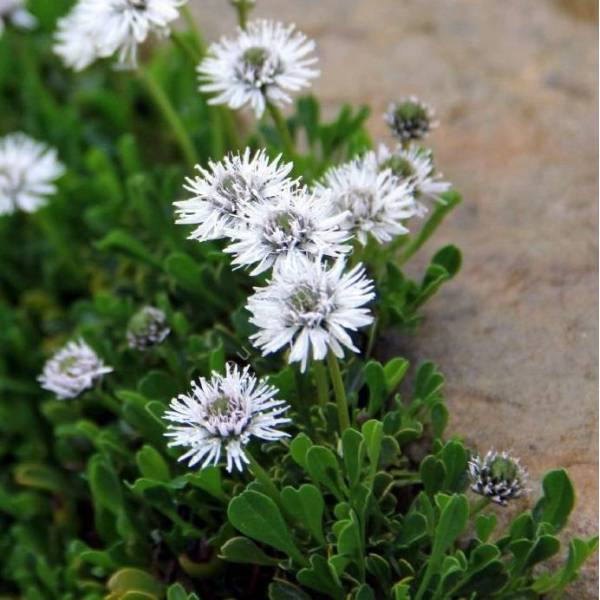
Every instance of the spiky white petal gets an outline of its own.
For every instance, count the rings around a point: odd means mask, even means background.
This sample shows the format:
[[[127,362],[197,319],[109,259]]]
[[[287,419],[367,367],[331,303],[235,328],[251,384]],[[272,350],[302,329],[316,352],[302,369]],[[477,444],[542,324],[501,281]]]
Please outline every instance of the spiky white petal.
[[[296,30],[294,25],[286,26],[278,22],[266,20],[256,20],[248,24],[245,30],[238,29],[238,36],[233,39],[225,37],[209,47],[208,55],[198,67],[201,91],[217,94],[209,101],[214,104],[226,104],[235,110],[249,104],[258,118],[263,115],[267,100],[277,105],[292,102],[288,92],[295,92],[308,86],[310,81],[320,73],[312,66],[318,61],[312,54],[315,46],[314,42]]]
[[[381,144],[377,151],[376,161],[381,169],[391,169],[395,176],[413,186],[418,211],[421,216],[427,212],[427,207],[420,200],[430,200],[445,203],[441,195],[451,189],[451,183],[443,180],[443,175],[435,170],[431,150],[415,146],[405,149],[399,146],[392,152],[385,145]]]
[[[25,0],[0,0],[0,35],[3,32],[4,28],[7,23],[22,29],[32,29],[37,25],[37,20],[25,7]]]
[[[142,351],[161,343],[170,334],[170,329],[167,324],[165,313],[160,309],[150,306],[145,306],[136,313],[131,319],[129,323],[126,335],[129,346]]]
[[[106,366],[90,346],[81,340],[71,341],[46,362],[42,373],[38,378],[41,387],[56,394],[59,399],[66,399],[76,397],[86,390],[92,387],[95,381],[101,379],[104,375],[113,371],[112,367]]]
[[[277,351],[286,346],[290,347],[289,362],[300,362],[304,372],[311,354],[314,360],[323,360],[330,349],[338,358],[344,356],[344,347],[358,353],[349,333],[370,324],[373,320],[372,312],[364,306],[374,298],[373,282],[366,277],[363,266],[359,264],[349,271],[345,271],[345,261],[339,258],[331,267],[321,261],[300,257],[282,262],[279,268],[274,271],[271,281],[264,287],[255,289],[255,293],[249,297],[246,307],[251,314],[250,322],[258,328],[258,332],[252,335],[250,339],[265,355]]]
[[[64,167],[58,160],[56,150],[42,143],[36,141],[22,133],[12,133],[0,139],[0,214],[7,214],[20,210],[32,213],[47,203],[47,198],[56,192],[55,180],[59,178],[64,172]]]
[[[519,459],[513,457],[507,452],[497,452],[491,449],[483,458],[476,456],[472,457],[468,465],[471,482],[471,489],[478,494],[488,497],[495,503],[506,506],[509,500],[521,497],[528,492],[527,488],[528,474],[526,470],[520,463]]]
[[[398,180],[389,169],[379,169],[372,151],[361,157],[327,171],[322,183],[317,187],[321,190],[327,189],[331,191],[333,202],[337,204],[339,211],[348,215],[343,226],[354,234],[362,245],[366,245],[369,233],[380,243],[388,242],[395,236],[407,233],[406,221],[416,214],[416,206],[411,183]]]
[[[257,275],[281,263],[281,261],[300,256],[320,256],[337,257],[351,250],[350,246],[344,243],[351,237],[349,233],[340,227],[346,219],[345,213],[333,212],[329,195],[311,193],[305,188],[296,188],[290,187],[278,197],[269,202],[249,203],[245,210],[245,227],[238,227],[232,230],[230,237],[234,240],[224,251],[234,255],[233,265],[244,266],[258,263],[250,274]]]
[[[211,379],[200,378],[198,382],[191,381],[191,394],[181,394],[171,400],[170,408],[162,417],[170,422],[165,435],[171,439],[168,446],[180,446],[188,448],[179,461],[188,460],[190,466],[200,463],[201,467],[219,463],[223,451],[226,456],[226,468],[230,473],[234,467],[240,472],[249,461],[243,449],[253,436],[268,441],[275,441],[290,435],[278,429],[282,425],[289,423],[291,419],[281,416],[290,408],[284,401],[275,398],[278,390],[252,374],[248,366],[241,370],[237,365],[227,364],[225,376],[213,372]]]
[[[163,36],[169,34],[169,26],[179,15],[179,8],[188,0],[80,0],[70,12],[58,22],[54,50],[62,58],[66,65],[76,70],[84,69],[97,59],[117,55],[119,68],[135,68],[137,64],[137,49],[152,33]]]
[[[195,165],[200,175],[193,178],[187,178],[184,188],[193,195],[190,199],[175,202],[177,223],[198,225],[196,229],[190,234],[189,238],[204,241],[226,237],[229,231],[237,226],[244,215],[244,207],[255,202],[270,201],[284,193],[293,183],[288,176],[294,166],[290,163],[282,163],[280,156],[271,161],[264,150],[259,151],[252,156],[250,148],[246,148],[243,154],[229,155],[219,162],[209,161],[208,169]]]

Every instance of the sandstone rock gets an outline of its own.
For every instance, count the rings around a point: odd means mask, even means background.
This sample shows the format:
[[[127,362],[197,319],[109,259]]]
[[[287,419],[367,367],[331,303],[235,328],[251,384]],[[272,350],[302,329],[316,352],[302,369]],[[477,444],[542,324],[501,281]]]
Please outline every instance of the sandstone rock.
[[[447,392],[452,418],[452,430],[480,450],[511,448],[530,468],[535,498],[543,472],[556,466],[566,466],[578,490],[578,502],[568,534],[591,535],[598,530],[598,434],[597,209],[598,203],[597,36],[597,5],[591,0],[507,0],[503,2],[477,2],[473,0],[258,0],[257,14],[292,21],[318,42],[322,74],[314,89],[331,111],[345,101],[373,106],[370,128],[375,139],[388,137],[381,115],[390,99],[414,93],[437,106],[442,125],[431,138],[439,166],[465,195],[465,202],[442,228],[434,244],[455,243],[465,251],[464,271],[426,307],[426,322],[415,336],[388,331],[391,353],[405,355],[417,362],[427,358],[435,360],[447,377]],[[197,0],[196,11],[212,38],[234,26],[234,18],[225,0]],[[594,559],[586,566],[582,580],[571,588],[571,598],[581,600],[597,598],[597,572]],[[427,246],[411,269],[417,273],[435,247]]]

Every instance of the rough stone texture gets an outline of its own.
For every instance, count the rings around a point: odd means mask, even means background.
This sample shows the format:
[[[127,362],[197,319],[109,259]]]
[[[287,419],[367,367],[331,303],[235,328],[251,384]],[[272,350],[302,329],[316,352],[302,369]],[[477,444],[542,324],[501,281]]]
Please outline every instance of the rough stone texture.
[[[370,128],[375,138],[387,138],[380,115],[390,99],[414,93],[436,105],[442,125],[431,138],[438,164],[467,199],[442,228],[435,244],[456,243],[465,251],[464,271],[426,307],[427,320],[416,336],[388,334],[393,352],[415,360],[434,359],[445,374],[453,429],[479,450],[512,448],[530,468],[534,497],[542,474],[551,467],[566,466],[578,490],[578,503],[569,534],[590,535],[596,531],[598,518],[597,413],[598,388],[597,257],[597,145],[597,4],[592,0],[508,0],[501,2],[455,0],[258,0],[258,14],[293,21],[318,42],[322,74],[314,89],[331,111],[343,101],[373,106]],[[197,12],[213,38],[235,23],[224,0],[197,0]],[[580,600],[597,598],[597,569],[590,563],[569,597]],[[435,249],[426,246],[421,262]]]

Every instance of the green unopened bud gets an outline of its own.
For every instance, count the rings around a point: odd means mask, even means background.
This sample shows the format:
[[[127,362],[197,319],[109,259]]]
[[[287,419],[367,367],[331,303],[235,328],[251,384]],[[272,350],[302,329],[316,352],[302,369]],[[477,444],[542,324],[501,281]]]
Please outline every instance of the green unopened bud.
[[[411,97],[398,101],[400,102],[390,104],[384,118],[393,133],[399,140],[403,144],[422,139],[438,124],[434,121],[434,112],[428,105],[420,101],[415,97]]]

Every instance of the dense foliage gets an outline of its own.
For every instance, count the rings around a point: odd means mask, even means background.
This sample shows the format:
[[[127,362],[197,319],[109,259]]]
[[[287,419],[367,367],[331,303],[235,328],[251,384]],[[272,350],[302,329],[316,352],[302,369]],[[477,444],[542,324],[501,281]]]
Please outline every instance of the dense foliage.
[[[561,552],[558,537],[574,505],[574,491],[563,469],[547,474],[536,506],[519,514],[505,527],[496,526],[498,509],[467,490],[470,453],[461,440],[443,437],[448,415],[443,395],[444,380],[434,364],[410,365],[401,356],[383,364],[377,361],[377,330],[418,327],[421,305],[460,269],[460,252],[452,245],[437,250],[420,279],[410,280],[402,269],[461,198],[451,190],[414,232],[385,246],[368,245],[362,255],[378,291],[373,307],[379,325],[356,336],[360,351],[340,363],[353,425],[340,433],[334,400],[319,404],[316,373],[288,365],[283,354],[264,357],[247,340],[252,331],[244,305],[256,282],[245,270],[233,270],[221,243],[186,240],[186,229],[174,224],[172,202],[181,198],[183,180],[197,160],[200,164],[248,146],[294,161],[294,174],[312,184],[330,167],[372,147],[365,125],[369,109],[343,106],[334,120],[323,120],[317,99],[307,95],[296,100],[287,123],[295,149],[267,114],[257,123],[223,107],[210,106],[199,92],[193,62],[204,50],[192,30],[145,51],[139,71],[123,73],[102,62],[77,75],[66,71],[50,50],[55,20],[69,8],[66,0],[37,0],[29,3],[40,24],[34,33],[7,29],[0,40],[0,121],[2,135],[19,129],[55,147],[67,170],[49,204],[33,214],[16,213],[0,217],[0,511],[0,597],[36,600],[271,598],[275,600],[315,598],[396,600],[558,597],[596,546],[596,540],[570,540],[566,557],[550,571],[535,567]],[[249,447],[260,466],[240,474],[227,474],[221,466],[190,468],[177,460],[182,451],[167,447],[163,415],[171,398],[188,389],[190,380],[224,370],[226,361],[251,364],[292,407],[287,441]],[[41,389],[36,380],[47,358],[69,340],[82,337],[115,371],[77,399],[59,400]],[[140,307],[150,304],[165,311],[171,332],[163,343],[143,353],[126,344],[127,323]],[[192,147],[181,153],[181,128],[190,135]],[[169,121],[168,107],[174,107],[180,127]]]

